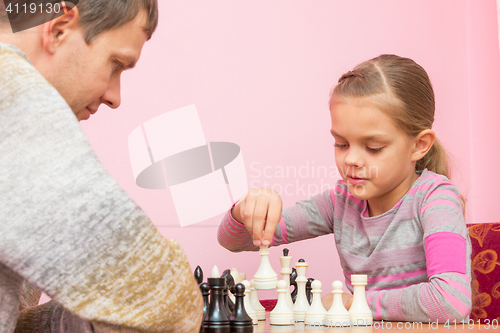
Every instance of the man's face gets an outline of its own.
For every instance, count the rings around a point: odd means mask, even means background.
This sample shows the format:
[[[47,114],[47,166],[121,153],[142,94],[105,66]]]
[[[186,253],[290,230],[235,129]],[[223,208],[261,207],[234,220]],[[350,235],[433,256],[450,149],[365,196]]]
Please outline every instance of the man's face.
[[[95,113],[102,102],[112,108],[117,108],[120,104],[120,78],[123,71],[134,66],[139,59],[142,48],[147,38],[144,28],[146,21],[145,11],[141,11],[133,20],[115,29],[106,31],[96,36],[89,45],[85,42],[83,32],[80,28],[69,40],[65,49],[58,58],[59,67],[56,71],[57,75],[49,74],[51,78],[50,82],[64,98],[71,108],[79,121],[88,119],[90,115]]]

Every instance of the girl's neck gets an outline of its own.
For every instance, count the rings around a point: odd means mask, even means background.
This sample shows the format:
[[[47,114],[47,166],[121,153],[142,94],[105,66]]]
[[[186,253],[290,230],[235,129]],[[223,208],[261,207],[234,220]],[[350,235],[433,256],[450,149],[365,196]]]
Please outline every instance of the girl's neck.
[[[413,173],[410,175],[393,190],[379,197],[367,200],[368,202],[368,206],[369,216],[372,217],[380,215],[388,211],[393,208],[396,204],[411,188],[414,183],[419,177],[419,174]]]

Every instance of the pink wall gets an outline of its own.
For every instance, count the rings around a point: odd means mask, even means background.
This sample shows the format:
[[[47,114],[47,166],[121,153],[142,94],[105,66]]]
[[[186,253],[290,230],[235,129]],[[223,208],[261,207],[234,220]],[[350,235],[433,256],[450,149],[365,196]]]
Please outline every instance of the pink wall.
[[[82,125],[98,155],[108,170],[152,219],[162,234],[181,243],[194,267],[200,264],[207,274],[215,263],[222,269],[236,267],[252,276],[259,265],[259,255],[252,253],[233,254],[217,245],[216,232],[221,215],[193,227],[180,228],[169,190],[144,190],[135,185],[129,161],[127,139],[132,130],[149,119],[182,106],[196,104],[207,141],[233,141],[241,147],[250,185],[274,184],[289,189],[282,196],[286,206],[317,192],[320,187],[335,184],[336,176],[327,103],[330,89],[341,74],[360,62],[383,53],[392,53],[413,58],[428,70],[437,95],[436,133],[454,157],[455,172],[453,178],[464,195],[468,197],[467,222],[500,221],[500,214],[496,208],[499,202],[500,168],[499,93],[500,70],[496,6],[495,0],[415,0],[409,1],[387,0],[372,1],[318,0],[313,1],[291,0],[220,0],[216,2],[185,0],[181,1],[160,1],[161,18],[158,30],[144,48],[141,60],[135,69],[124,74],[122,80],[122,105],[117,111],[102,107],[94,117]],[[308,275],[324,282],[323,295],[330,290],[329,284],[336,279],[343,280],[332,235],[289,245],[294,262],[301,256],[311,263]],[[302,177],[275,173],[285,167],[302,168]],[[271,249],[271,261],[278,271],[281,248]],[[329,174],[317,174],[326,167]]]

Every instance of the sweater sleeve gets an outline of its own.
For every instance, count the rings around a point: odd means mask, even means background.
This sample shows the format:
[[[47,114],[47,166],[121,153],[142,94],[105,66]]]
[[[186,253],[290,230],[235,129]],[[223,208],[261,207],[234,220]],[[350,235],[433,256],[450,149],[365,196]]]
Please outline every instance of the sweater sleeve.
[[[371,307],[375,319],[396,321],[445,322],[449,320],[459,322],[467,317],[471,310],[471,292],[470,269],[471,244],[463,217],[461,201],[457,188],[448,181],[442,181],[432,188],[423,199],[419,212],[424,235],[424,244],[427,275],[427,281],[398,289],[367,292],[367,299]]]
[[[333,231],[333,201],[332,191],[328,190],[322,193],[305,200],[298,201],[295,205],[287,208],[283,210],[281,219],[276,228],[271,246],[276,246],[332,233]],[[218,240],[221,245],[227,249],[234,252],[245,251],[256,251],[260,248],[253,245],[252,238],[245,226],[237,221],[231,216],[231,208],[223,218],[218,230]]]
[[[202,297],[183,250],[175,241],[163,238],[148,218],[106,171],[93,152],[73,113],[64,100],[21,54],[0,45],[0,168],[0,195],[2,228],[0,234],[0,263],[12,270],[21,280],[25,279],[48,295],[66,310],[96,327],[119,331],[162,332],[192,332],[199,329],[202,317]],[[5,309],[6,304],[0,303],[0,321],[10,313],[16,315],[19,309]],[[11,302],[18,308],[20,302]]]

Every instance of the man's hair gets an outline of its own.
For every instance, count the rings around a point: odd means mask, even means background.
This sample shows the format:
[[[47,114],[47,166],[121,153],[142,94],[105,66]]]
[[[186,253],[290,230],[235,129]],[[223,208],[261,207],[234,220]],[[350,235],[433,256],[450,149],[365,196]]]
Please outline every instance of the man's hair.
[[[80,16],[79,23],[83,30],[86,43],[90,44],[95,37],[101,33],[121,26],[134,19],[143,8],[146,12],[147,18],[144,28],[149,40],[156,28],[158,23],[158,0],[80,0],[77,4]],[[7,25],[9,21],[3,0],[0,0],[0,24]],[[32,2],[62,2],[60,1],[42,1],[38,0]],[[74,5],[69,1],[64,2],[70,6]],[[10,1],[14,3],[17,2],[22,3],[27,1]]]

